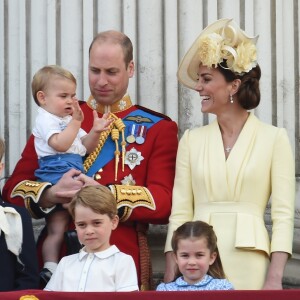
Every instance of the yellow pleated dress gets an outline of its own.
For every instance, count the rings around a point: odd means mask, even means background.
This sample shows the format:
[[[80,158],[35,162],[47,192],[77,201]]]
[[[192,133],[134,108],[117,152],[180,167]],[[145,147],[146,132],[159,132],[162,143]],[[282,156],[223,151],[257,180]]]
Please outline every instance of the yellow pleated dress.
[[[221,133],[216,119],[209,125],[186,131],[180,141],[177,157],[172,209],[168,231],[165,251],[171,251],[171,238],[174,230],[186,221],[197,220],[202,220],[212,225],[218,238],[218,246],[225,273],[236,289],[262,289],[269,263],[270,252],[282,251],[291,254],[292,250],[294,215],[295,189],[295,165],[290,143],[285,129],[275,127],[261,122],[251,112],[227,160],[225,156]],[[272,237],[270,240],[264,221],[264,212],[271,196]]]

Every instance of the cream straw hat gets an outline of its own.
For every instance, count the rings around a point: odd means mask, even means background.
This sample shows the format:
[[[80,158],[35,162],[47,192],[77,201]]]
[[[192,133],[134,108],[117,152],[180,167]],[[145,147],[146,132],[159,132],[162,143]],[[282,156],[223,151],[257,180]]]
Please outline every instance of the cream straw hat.
[[[216,67],[220,66],[226,68],[237,74],[241,75],[248,72],[257,65],[256,44],[258,36],[250,37],[231,19],[220,19],[205,28],[194,42],[183,58],[179,66],[177,74],[178,80],[184,85],[190,88],[194,89],[197,83],[199,65],[202,64],[208,67]]]

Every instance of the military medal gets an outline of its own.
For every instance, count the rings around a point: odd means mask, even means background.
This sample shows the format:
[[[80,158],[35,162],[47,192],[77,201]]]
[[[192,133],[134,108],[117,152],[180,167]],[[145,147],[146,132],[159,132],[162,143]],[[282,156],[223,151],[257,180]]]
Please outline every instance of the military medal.
[[[141,161],[145,158],[140,154],[142,153],[138,151],[134,148],[133,148],[126,152],[125,159],[125,164],[127,164],[131,170],[137,165],[140,165]]]
[[[138,132],[138,136],[136,138],[136,143],[139,144],[143,144],[145,142],[146,128],[145,126],[139,126]]]
[[[127,175],[129,176],[125,176],[123,180],[121,180],[122,185],[135,185],[136,183],[136,182],[131,174]]]
[[[130,135],[126,137],[126,141],[129,143],[134,143],[136,141],[135,136],[135,124],[134,124],[129,128],[131,128],[130,133]]]

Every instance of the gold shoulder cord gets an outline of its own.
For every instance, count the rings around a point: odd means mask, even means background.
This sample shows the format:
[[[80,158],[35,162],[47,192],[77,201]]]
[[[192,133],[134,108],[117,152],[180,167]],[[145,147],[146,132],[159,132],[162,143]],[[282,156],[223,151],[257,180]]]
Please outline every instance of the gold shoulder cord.
[[[113,118],[114,120],[110,125],[108,130],[101,132],[99,139],[99,142],[97,146],[93,152],[89,154],[89,155],[84,162],[84,169],[86,173],[95,161],[101,151],[104,144],[110,134],[111,134],[112,138],[112,139],[115,143],[116,147],[115,156],[115,181],[117,181],[117,176],[119,159],[120,153],[118,144],[119,136],[119,132],[121,132],[122,136],[122,140],[121,144],[122,148],[122,171],[124,171],[125,155],[126,150],[125,148],[126,144],[125,139],[125,134],[124,132],[126,127],[122,120],[112,113],[110,113],[109,118]]]

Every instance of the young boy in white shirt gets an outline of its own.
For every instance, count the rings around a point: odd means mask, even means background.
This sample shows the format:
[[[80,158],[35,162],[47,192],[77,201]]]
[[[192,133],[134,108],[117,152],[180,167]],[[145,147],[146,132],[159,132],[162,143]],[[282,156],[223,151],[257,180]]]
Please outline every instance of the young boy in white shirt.
[[[138,286],[137,273],[133,259],[131,256],[121,252],[115,245],[110,245],[110,237],[111,233],[118,225],[119,219],[117,215],[117,211],[116,202],[112,193],[107,187],[101,185],[85,186],[75,195],[70,204],[68,209],[74,221],[79,240],[84,246],[79,253],[63,257],[59,263],[57,268],[44,290],[53,291],[76,291],[80,292],[87,291],[111,292],[122,291],[138,291]]]

